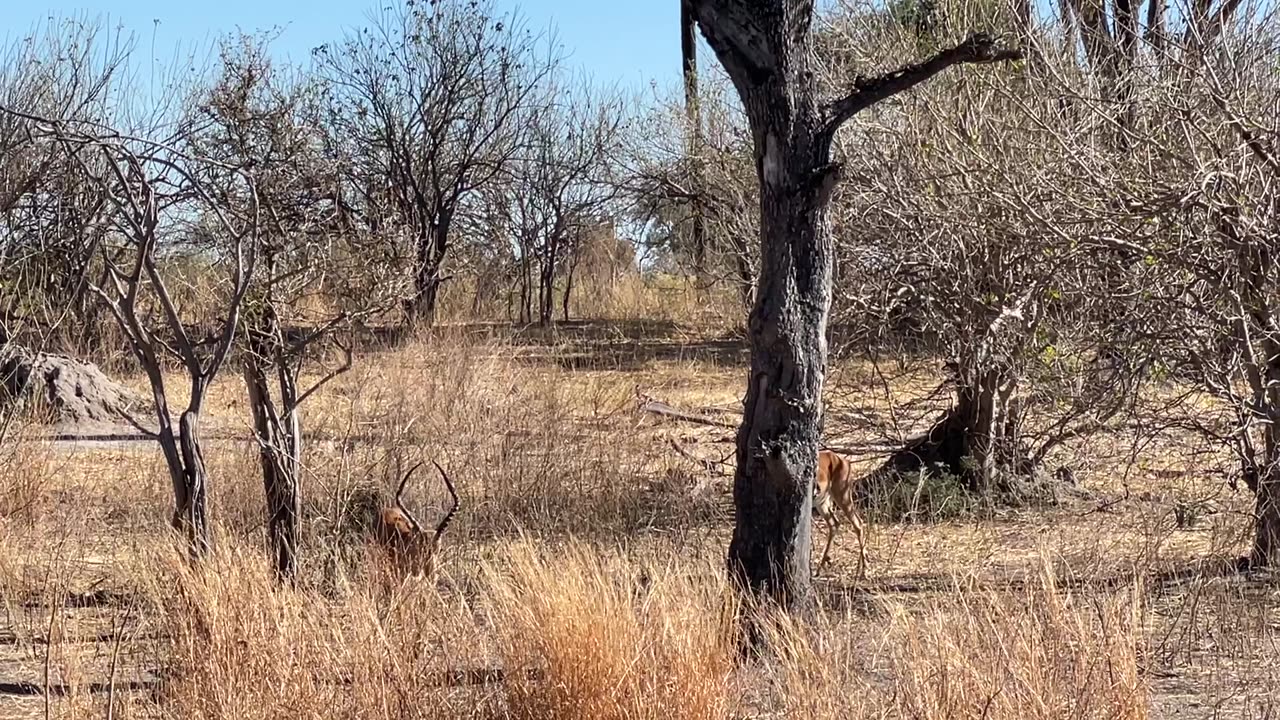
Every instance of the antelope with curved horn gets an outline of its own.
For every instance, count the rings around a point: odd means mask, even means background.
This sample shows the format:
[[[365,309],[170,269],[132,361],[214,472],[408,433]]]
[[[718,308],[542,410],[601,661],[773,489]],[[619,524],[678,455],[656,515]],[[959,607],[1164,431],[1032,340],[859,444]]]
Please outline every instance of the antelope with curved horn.
[[[459,506],[456,490],[449,476],[437,462],[431,461],[440,474],[451,497],[452,505],[432,533],[428,533],[409,509],[403,504],[402,497],[406,485],[413,473],[424,464],[421,460],[403,475],[394,498],[394,506],[382,507],[375,528],[375,540],[387,551],[394,566],[402,573],[428,577],[434,575],[436,558],[441,537],[452,520]]]

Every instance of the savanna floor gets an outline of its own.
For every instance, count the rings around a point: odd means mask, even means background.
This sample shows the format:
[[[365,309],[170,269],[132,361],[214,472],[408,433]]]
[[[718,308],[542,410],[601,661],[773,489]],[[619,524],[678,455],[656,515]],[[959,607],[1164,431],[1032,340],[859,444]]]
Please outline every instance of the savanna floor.
[[[262,488],[239,376],[228,370],[213,391],[207,420],[218,552],[202,569],[187,568],[166,525],[172,497],[160,456],[151,444],[45,443],[40,426],[13,427],[0,453],[0,717],[345,718],[664,718],[817,717],[1015,718],[1270,717],[1280,712],[1278,587],[1269,579],[1225,570],[1247,546],[1249,498],[1228,488],[1197,448],[1171,434],[1138,446],[1118,436],[1066,450],[1083,490],[1053,507],[972,512],[953,519],[870,523],[868,579],[855,579],[856,542],[844,532],[818,582],[823,611],[812,626],[777,619],[768,655],[739,664],[722,561],[731,526],[732,430],[640,412],[637,392],[732,424],[745,379],[743,348],[732,336],[670,323],[573,324],[552,332],[514,334],[496,326],[456,328],[358,357],[355,367],[307,401],[303,576],[296,590],[274,587],[263,551]],[[463,501],[433,581],[394,583],[367,552],[359,525],[402,466],[433,458],[451,473]],[[887,380],[860,360],[838,361],[830,384],[833,414],[854,402],[887,414],[890,398],[924,394],[937,384],[938,369],[927,363]],[[445,507],[443,486],[425,469],[410,484],[409,501],[428,522]],[[871,441],[848,432],[827,442],[852,446]],[[856,456],[865,471],[877,458]]]

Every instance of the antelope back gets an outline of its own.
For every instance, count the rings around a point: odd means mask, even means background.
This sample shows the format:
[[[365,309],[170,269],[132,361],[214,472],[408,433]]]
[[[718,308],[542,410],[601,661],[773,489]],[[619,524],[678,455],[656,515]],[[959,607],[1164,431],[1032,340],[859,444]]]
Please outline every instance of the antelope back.
[[[848,461],[833,451],[824,449],[819,451],[817,473],[815,485],[815,510],[821,515],[828,515],[832,512],[833,496],[841,495],[849,491],[849,468]]]

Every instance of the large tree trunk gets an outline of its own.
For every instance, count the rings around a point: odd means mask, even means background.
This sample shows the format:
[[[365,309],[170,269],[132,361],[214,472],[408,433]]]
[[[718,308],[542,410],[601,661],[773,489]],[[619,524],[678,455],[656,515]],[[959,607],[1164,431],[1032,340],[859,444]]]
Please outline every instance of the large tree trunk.
[[[1265,363],[1268,404],[1272,422],[1264,428],[1264,457],[1267,465],[1257,473],[1257,479],[1253,487],[1255,495],[1255,535],[1250,557],[1250,565],[1257,567],[1272,567],[1280,565],[1280,428],[1276,425],[1280,417],[1280,344],[1272,335],[1262,343],[1270,359]]]
[[[565,276],[565,284],[564,291],[562,295],[562,318],[565,323],[569,322],[570,318],[570,303],[573,286],[576,267],[576,263],[570,263]]]
[[[533,282],[533,272],[530,258],[531,252],[526,248],[522,252],[520,272],[520,306],[519,319],[521,323],[528,324],[532,322]]]
[[[960,477],[964,477],[970,489],[978,494],[986,495],[998,484],[1011,450],[1008,446],[1017,442],[1017,437],[1011,434],[1015,426],[1014,419],[1009,414],[1009,401],[1016,383],[1016,376],[1010,371],[1002,372],[989,368],[976,372],[976,381],[964,383],[960,388],[955,413],[961,419],[958,425],[960,458],[948,458],[953,467],[959,462]]]
[[[1250,565],[1269,566],[1280,563],[1280,330],[1273,305],[1273,271],[1276,266],[1270,245],[1254,240],[1240,231],[1238,215],[1225,213],[1218,221],[1218,230],[1235,251],[1238,277],[1236,292],[1248,316],[1247,332],[1238,332],[1246,358],[1245,371],[1255,396],[1264,398],[1268,422],[1262,429],[1264,468],[1253,468],[1256,480],[1250,483],[1256,502],[1254,543],[1250,556]],[[1245,338],[1256,337],[1256,346]]]
[[[691,241],[695,269],[700,287],[704,286],[707,273],[707,235],[705,227],[705,209],[701,198],[705,188],[702,167],[702,143],[698,84],[696,18],[692,0],[681,0],[680,23],[681,27],[682,75],[684,85],[686,120],[686,152],[691,162],[692,177],[691,228]]]
[[[742,306],[748,312],[754,306],[756,274],[751,264],[749,250],[741,239],[731,239],[737,288]]]
[[[539,325],[544,327],[550,324],[554,316],[555,298],[554,289],[555,249],[553,245],[547,257],[544,257],[539,276],[538,317]]]
[[[187,410],[181,415],[177,431],[173,427],[163,377],[157,357],[148,347],[143,347],[135,342],[135,355],[143,366],[151,388],[158,429],[157,438],[171,479],[175,503],[170,525],[187,539],[189,559],[195,562],[206,556],[211,548],[211,534],[208,518],[207,495],[208,476],[203,460],[199,423],[199,415],[204,395],[207,391],[207,380],[196,376],[191,383],[191,398]]]
[[[405,312],[410,324],[419,327],[430,327],[434,322],[439,289],[441,283],[438,273],[438,268],[433,268],[425,265],[420,267],[415,278],[415,288],[412,296],[405,301]]]
[[[187,536],[190,559],[196,561],[208,555],[211,547],[211,530],[209,522],[207,490],[208,476],[203,457],[199,425],[199,412],[190,408],[181,415],[179,426],[180,431],[179,444],[182,466],[182,484],[178,489],[177,506],[178,510],[175,514],[175,524]]]
[[[795,609],[805,610],[811,604],[811,498],[820,434],[820,405],[827,358],[826,330],[831,296],[832,246],[826,215],[827,197],[833,177],[814,183],[814,173],[828,164],[827,149],[818,141],[819,123],[809,41],[794,43],[780,37],[773,44],[780,67],[743,97],[753,132],[757,172],[761,188],[761,274],[748,326],[751,366],[743,421],[737,436],[737,466],[734,484],[736,522],[728,554],[731,577],[757,597],[771,597]],[[786,33],[782,26],[765,24],[768,33]]]
[[[1273,567],[1280,563],[1280,467],[1272,462],[1258,480],[1255,490],[1255,535],[1248,563],[1255,567]]]
[[[1250,298],[1256,325],[1255,332],[1261,336],[1260,353],[1266,401],[1270,423],[1263,428],[1263,447],[1266,466],[1258,474],[1254,488],[1256,504],[1255,515],[1255,537],[1249,563],[1256,567],[1280,565],[1280,330],[1274,322],[1274,312],[1263,291],[1267,284],[1267,271],[1273,267],[1270,254],[1264,246],[1252,252],[1243,252],[1248,272],[1245,276],[1247,283],[1245,297]]]
[[[1018,375],[1012,367],[989,367],[956,371],[956,402],[926,432],[908,441],[867,478],[862,489],[863,498],[878,494],[887,494],[890,487],[901,482],[917,482],[919,472],[945,472],[961,479],[969,490],[979,496],[990,497],[1001,493],[1008,499],[1025,500],[1029,481],[1035,480],[1035,466],[1020,433],[1020,419],[1016,401]]]
[[[703,33],[735,84],[751,127],[761,206],[761,269],[748,331],[752,359],[743,418],[737,437],[737,465],[734,484],[735,526],[728,553],[729,573],[738,586],[758,598],[771,598],[786,607],[803,611],[811,606],[811,498],[821,426],[821,398],[827,359],[827,323],[831,298],[833,254],[827,215],[828,202],[840,169],[829,160],[835,131],[854,114],[959,62],[987,62],[1020,56],[1017,52],[996,51],[991,37],[979,34],[929,60],[877,78],[858,77],[849,95],[819,107],[812,44],[813,3],[796,0],[691,0]]]

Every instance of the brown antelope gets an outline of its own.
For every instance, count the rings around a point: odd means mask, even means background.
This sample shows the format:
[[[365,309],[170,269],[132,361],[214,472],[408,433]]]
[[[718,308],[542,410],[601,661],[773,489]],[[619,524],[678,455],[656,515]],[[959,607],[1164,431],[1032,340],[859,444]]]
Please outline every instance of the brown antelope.
[[[394,567],[401,573],[429,577],[433,575],[440,538],[452,520],[459,506],[458,496],[450,478],[440,465],[432,461],[441,476],[452,499],[452,505],[431,534],[427,533],[417,519],[402,502],[402,496],[409,478],[424,463],[420,461],[404,474],[395,495],[394,505],[382,508],[377,519],[375,530],[375,540],[388,554]]]
[[[831,545],[839,525],[836,508],[846,517],[854,529],[859,545],[859,576],[865,576],[866,556],[864,537],[864,526],[855,509],[853,495],[854,483],[849,462],[831,450],[823,449],[819,451],[815,491],[814,512],[825,520],[828,526],[828,536],[819,567],[827,565]]]

